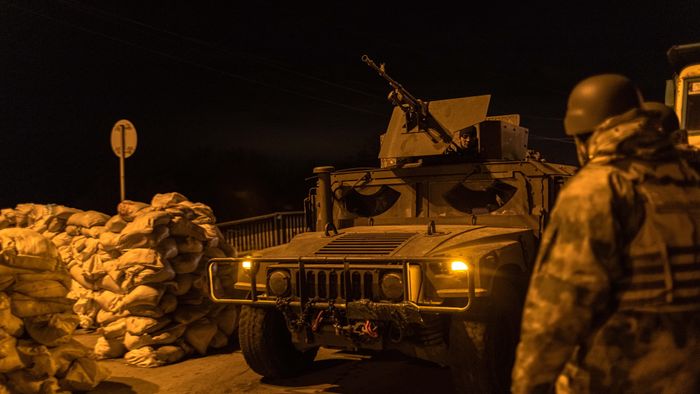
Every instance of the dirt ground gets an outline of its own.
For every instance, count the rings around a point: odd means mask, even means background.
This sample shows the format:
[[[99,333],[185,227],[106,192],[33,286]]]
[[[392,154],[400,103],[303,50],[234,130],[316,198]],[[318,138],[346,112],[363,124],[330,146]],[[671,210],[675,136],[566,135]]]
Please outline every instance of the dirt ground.
[[[378,393],[453,393],[449,370],[430,363],[405,357],[395,353],[385,353],[373,355],[363,355],[321,348],[311,371],[297,378],[274,380],[264,379],[248,367],[240,351],[229,349],[219,354],[190,359],[171,365],[155,368],[141,368],[129,366],[119,359],[101,361],[111,372],[111,377],[90,393],[208,393],[355,393],[369,394]],[[75,338],[89,346],[96,342],[97,336],[93,334],[81,334]]]

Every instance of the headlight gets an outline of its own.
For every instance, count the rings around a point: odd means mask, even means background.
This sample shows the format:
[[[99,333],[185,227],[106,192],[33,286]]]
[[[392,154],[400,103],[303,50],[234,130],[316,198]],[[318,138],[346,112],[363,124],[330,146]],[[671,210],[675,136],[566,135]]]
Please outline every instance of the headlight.
[[[468,265],[463,261],[459,260],[455,260],[450,263],[450,265],[451,271],[456,272],[466,272],[468,269]]]
[[[268,286],[271,294],[275,296],[279,297],[287,295],[288,291],[290,287],[290,276],[289,272],[282,270],[277,270],[270,273],[268,281]]]
[[[400,274],[396,273],[387,273],[382,277],[381,282],[381,288],[384,295],[390,300],[395,301],[399,301],[403,296],[403,292],[404,288],[403,283],[403,279]]]
[[[244,269],[248,270],[251,269],[252,265],[252,262],[248,260],[241,262],[241,267]]]

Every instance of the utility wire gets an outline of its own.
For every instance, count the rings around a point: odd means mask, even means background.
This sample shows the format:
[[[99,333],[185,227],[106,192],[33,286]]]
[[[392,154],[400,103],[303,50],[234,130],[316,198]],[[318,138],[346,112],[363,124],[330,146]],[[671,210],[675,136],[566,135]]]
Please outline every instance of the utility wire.
[[[150,48],[116,37],[81,26],[14,4],[6,3],[9,6],[42,18],[48,19],[60,24],[110,40],[145,51],[149,52],[192,66],[200,68],[217,73],[232,78],[282,91],[286,93],[329,104],[337,106],[354,111],[385,117],[385,114],[353,106],[300,92],[295,90],[289,89],[276,85],[264,82],[204,64],[185,59],[168,53]]]
[[[158,27],[130,18],[114,14],[94,7],[86,6],[75,1],[69,0],[58,0],[61,2],[70,6],[72,4],[74,8],[81,10],[79,11],[100,15],[104,17],[128,23],[163,34],[205,47],[208,49],[226,53],[241,57],[249,58],[261,64],[330,86],[372,98],[385,100],[385,97],[334,82],[295,70],[270,62],[268,59],[248,53],[233,50],[225,47],[223,48],[213,43]]]

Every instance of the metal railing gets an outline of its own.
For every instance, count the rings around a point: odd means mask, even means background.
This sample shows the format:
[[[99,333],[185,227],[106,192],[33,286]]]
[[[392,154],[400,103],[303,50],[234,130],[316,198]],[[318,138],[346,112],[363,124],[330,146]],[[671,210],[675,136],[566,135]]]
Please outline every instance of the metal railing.
[[[307,230],[307,228],[304,211],[293,211],[289,212],[280,212],[249,218],[221,223],[217,224],[224,235],[227,242],[234,247],[239,255],[266,248],[283,244],[289,242],[294,236]]]

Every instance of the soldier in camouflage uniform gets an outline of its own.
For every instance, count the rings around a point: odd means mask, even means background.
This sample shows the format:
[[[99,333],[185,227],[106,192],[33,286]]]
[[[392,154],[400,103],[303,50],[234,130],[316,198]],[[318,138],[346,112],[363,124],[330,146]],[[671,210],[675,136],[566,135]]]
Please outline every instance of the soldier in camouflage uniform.
[[[514,393],[557,392],[700,393],[700,176],[681,159],[667,133],[659,132],[659,112],[643,109],[640,95],[632,83],[624,76],[608,74],[591,77],[579,83],[570,94],[565,122],[566,133],[575,137],[582,168],[562,190],[544,235],[525,304],[520,342],[514,367],[512,389]]]

